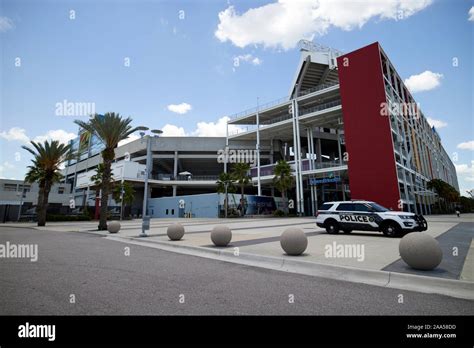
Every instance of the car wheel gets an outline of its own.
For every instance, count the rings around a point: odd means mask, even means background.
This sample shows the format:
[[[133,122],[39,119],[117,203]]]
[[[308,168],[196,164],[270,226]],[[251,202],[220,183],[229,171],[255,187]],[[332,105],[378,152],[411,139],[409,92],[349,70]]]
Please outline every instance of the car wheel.
[[[346,234],[348,234],[352,232],[352,230],[350,229],[345,229],[342,231]]]
[[[337,234],[339,231],[339,226],[337,222],[333,220],[326,222],[325,227],[328,234]]]
[[[383,234],[388,237],[394,237],[398,235],[399,233],[400,228],[399,227],[396,223],[392,222],[385,223],[382,229]]]

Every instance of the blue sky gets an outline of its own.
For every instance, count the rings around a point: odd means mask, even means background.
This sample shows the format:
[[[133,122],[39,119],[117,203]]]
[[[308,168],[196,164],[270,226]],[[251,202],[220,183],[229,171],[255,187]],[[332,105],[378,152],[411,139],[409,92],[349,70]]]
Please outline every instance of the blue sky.
[[[438,130],[448,153],[454,156],[462,191],[474,188],[473,62],[473,21],[469,19],[473,1],[386,0],[372,5],[365,1],[346,2],[325,0],[281,2],[267,1],[88,1],[1,0],[0,19],[1,58],[0,153],[0,177],[22,178],[31,157],[19,147],[29,139],[59,138],[65,140],[78,132],[73,120],[81,117],[57,115],[57,104],[65,100],[75,103],[93,102],[98,113],[113,111],[134,118],[134,124],[163,129],[167,135],[223,135],[225,122],[222,118],[255,105],[257,96],[264,102],[286,96],[299,59],[299,49],[293,44],[300,38],[305,37],[347,52],[378,40],[403,79],[429,72],[416,78],[416,88],[426,90],[413,93],[425,114],[440,126]],[[454,57],[459,65],[453,66]]]

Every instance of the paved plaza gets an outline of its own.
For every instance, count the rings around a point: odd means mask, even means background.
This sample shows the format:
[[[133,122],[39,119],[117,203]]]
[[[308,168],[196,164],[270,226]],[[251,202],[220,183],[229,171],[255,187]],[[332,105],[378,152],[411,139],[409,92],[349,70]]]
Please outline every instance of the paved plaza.
[[[439,279],[457,280],[464,282],[474,282],[474,270],[473,266],[474,254],[473,242],[474,232],[474,214],[464,214],[459,218],[453,215],[427,216],[429,227],[426,233],[437,239],[443,251],[443,261],[434,271],[417,271],[410,268],[400,259],[398,247],[401,238],[388,238],[380,233],[355,231],[349,234],[328,235],[325,230],[316,226],[313,217],[296,218],[185,219],[153,219],[146,238],[140,237],[141,229],[141,220],[123,221],[119,234],[111,234],[105,231],[96,231],[97,222],[63,223],[50,223],[45,227],[39,228],[31,224],[9,224],[8,226],[32,227],[41,230],[64,232],[81,232],[101,236],[109,239],[204,257],[216,258],[216,250],[226,257],[221,260],[239,263],[245,263],[246,258],[253,261],[247,264],[255,266],[264,265],[265,261],[280,262],[301,261],[303,266],[316,269],[325,265],[344,267],[340,270],[376,271],[384,271],[399,274],[410,274]],[[302,256],[287,256],[280,246],[280,236],[287,227],[297,227],[303,230],[308,238],[308,247]],[[226,248],[214,247],[210,237],[212,229],[219,225],[228,226],[232,231],[232,240]],[[167,235],[168,225],[179,222],[185,229],[185,234],[181,241],[170,241]],[[349,246],[360,253],[340,257],[327,251],[338,246]],[[366,282],[367,277],[376,278],[383,273],[366,273],[360,278],[346,278]],[[313,270],[309,272],[296,270],[297,273],[312,274]],[[381,278],[373,281],[384,284],[385,279]],[[334,277],[339,276],[339,268],[335,269]],[[446,282],[445,287],[451,286]]]

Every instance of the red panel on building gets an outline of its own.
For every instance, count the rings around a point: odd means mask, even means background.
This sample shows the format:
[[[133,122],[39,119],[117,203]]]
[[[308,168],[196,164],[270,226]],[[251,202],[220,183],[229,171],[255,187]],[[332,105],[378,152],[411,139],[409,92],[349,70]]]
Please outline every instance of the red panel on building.
[[[348,162],[351,197],[353,199],[361,199],[374,201],[393,210],[401,210],[398,206],[400,197],[389,117],[381,115],[381,104],[386,102],[385,90],[381,65],[379,43],[372,44],[338,58],[338,68],[346,147],[348,154]]]

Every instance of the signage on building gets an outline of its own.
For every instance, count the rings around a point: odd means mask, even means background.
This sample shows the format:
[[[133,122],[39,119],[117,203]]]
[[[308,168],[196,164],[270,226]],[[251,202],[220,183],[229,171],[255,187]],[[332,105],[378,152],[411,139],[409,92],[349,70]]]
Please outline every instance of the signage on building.
[[[341,182],[341,177],[339,176],[333,176],[335,177],[325,178],[314,178],[310,179],[310,185],[316,185],[321,184],[334,183]]]

